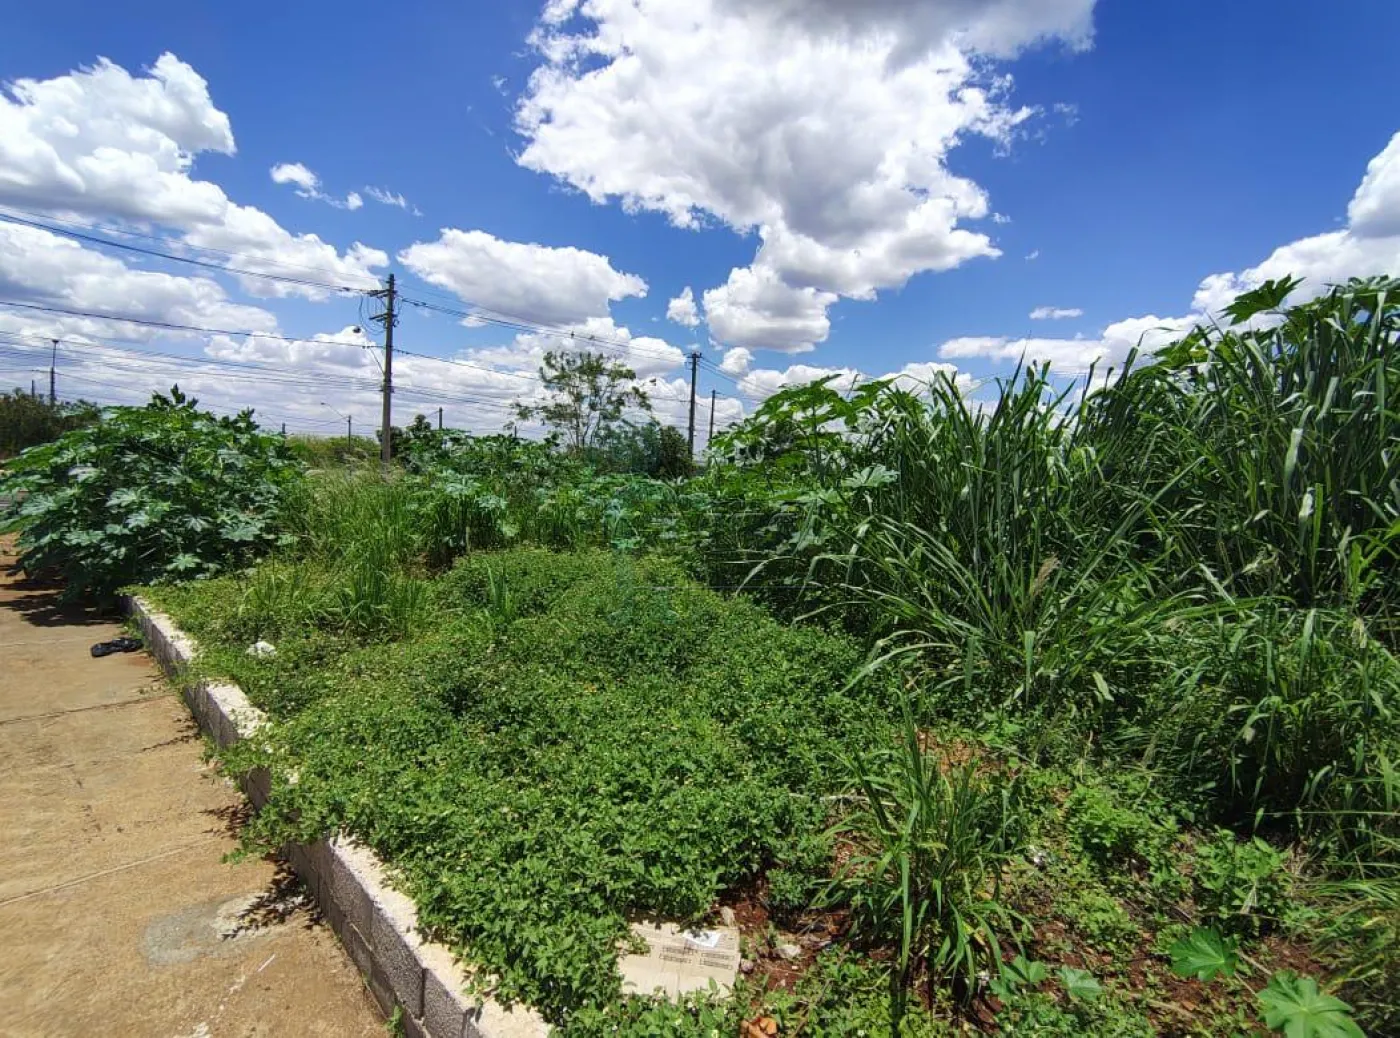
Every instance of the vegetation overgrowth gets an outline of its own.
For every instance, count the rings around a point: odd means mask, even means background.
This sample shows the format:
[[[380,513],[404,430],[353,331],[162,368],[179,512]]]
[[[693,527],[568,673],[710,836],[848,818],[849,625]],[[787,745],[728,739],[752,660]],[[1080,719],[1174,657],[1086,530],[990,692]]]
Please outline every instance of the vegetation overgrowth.
[[[1305,1035],[1400,1031],[1400,668],[1396,607],[1400,589],[1400,282],[1375,278],[1285,308],[1294,282],[1270,283],[1236,301],[1223,327],[1200,328],[1157,354],[1070,387],[1035,365],[971,397],[946,378],[916,391],[876,382],[842,395],[822,382],[781,392],[712,444],[703,473],[670,479],[639,429],[614,428],[575,448],[411,427],[397,438],[401,467],[293,472],[277,494],[277,538],[264,562],[235,572],[251,553],[209,559],[225,575],[154,592],[206,645],[210,670],[235,677],[275,719],[266,739],[231,756],[230,768],[271,767],[274,797],[247,832],[250,847],[349,830],[381,851],[439,936],[459,946],[501,998],[529,1000],[569,1034],[666,1033],[942,1034],[969,1026],[1026,1035],[1222,1034],[1269,1028]],[[621,996],[613,963],[628,920],[642,914],[712,922],[723,906],[737,912],[751,966],[732,999],[674,1005]],[[259,638],[278,646],[273,657],[246,654]]]
[[[65,598],[90,597],[106,604],[123,585],[204,576],[250,561],[283,543],[284,495],[301,475],[280,437],[260,432],[248,414],[223,419],[201,411],[175,388],[169,397],[157,394],[146,408],[110,408],[100,421],[85,424],[54,441],[28,449],[8,465],[0,491],[10,498],[4,517],[19,526],[20,563],[28,572],[61,577]]]
[[[49,442],[69,431],[97,420],[100,410],[97,406],[83,401],[51,403],[47,400],[16,388],[10,392],[0,393],[0,459],[8,458],[30,447]]]

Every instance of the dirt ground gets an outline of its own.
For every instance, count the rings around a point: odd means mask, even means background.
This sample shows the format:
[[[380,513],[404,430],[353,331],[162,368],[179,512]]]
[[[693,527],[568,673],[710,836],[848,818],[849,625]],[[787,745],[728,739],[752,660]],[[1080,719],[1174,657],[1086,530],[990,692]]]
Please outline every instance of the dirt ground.
[[[110,1035],[174,1038],[249,1038],[253,1036],[384,1036],[383,1020],[332,933],[314,918],[297,882],[272,862],[252,859],[232,866],[221,859],[232,849],[243,798],[205,763],[203,743],[181,700],[162,683],[154,663],[142,652],[92,659],[89,646],[123,633],[111,620],[56,608],[54,592],[14,575],[12,545],[0,540],[0,1035],[21,1038]]]

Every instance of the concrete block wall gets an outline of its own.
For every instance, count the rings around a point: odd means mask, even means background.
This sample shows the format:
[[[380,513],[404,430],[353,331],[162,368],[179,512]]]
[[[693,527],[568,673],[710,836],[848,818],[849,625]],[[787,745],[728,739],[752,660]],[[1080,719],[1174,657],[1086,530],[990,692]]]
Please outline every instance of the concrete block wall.
[[[551,1030],[537,1014],[523,1006],[507,1010],[489,998],[481,1002],[464,994],[469,977],[447,947],[422,939],[413,902],[388,884],[386,869],[371,850],[342,835],[310,845],[291,844],[283,854],[305,884],[386,1016],[400,1006],[406,1034],[426,1038],[544,1038]],[[237,686],[200,681],[190,673],[197,650],[195,642],[143,599],[128,599],[129,610],[139,624],[151,653],[177,685],[199,726],[221,749],[251,735],[266,720]],[[270,794],[270,775],[259,769],[242,780],[243,791],[256,808],[262,808]]]

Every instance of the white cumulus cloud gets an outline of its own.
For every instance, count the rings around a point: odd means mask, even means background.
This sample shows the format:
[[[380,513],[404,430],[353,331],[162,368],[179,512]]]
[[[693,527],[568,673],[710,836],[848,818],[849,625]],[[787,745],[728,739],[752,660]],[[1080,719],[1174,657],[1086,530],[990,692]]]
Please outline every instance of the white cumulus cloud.
[[[322,184],[319,176],[303,164],[299,163],[281,163],[273,166],[270,171],[271,180],[279,184],[289,184],[296,187],[296,193],[301,197],[325,202],[333,207],[357,211],[364,203],[359,194],[353,191],[349,192],[343,200],[327,194],[322,190]]]
[[[374,269],[388,262],[385,253],[357,243],[343,253],[315,236],[290,233],[259,210],[232,202],[218,185],[193,176],[196,156],[204,151],[232,155],[236,149],[229,118],[213,104],[206,81],[187,64],[167,52],[144,75],[134,76],[108,60],[47,80],[19,79],[0,95],[0,204],[88,218],[110,218],[162,225],[182,232],[190,244],[238,252],[229,265],[285,275],[293,265],[301,277],[364,288],[377,282]],[[243,287],[257,294],[326,298],[324,289],[249,278]],[[303,166],[291,176],[313,175]]]
[[[146,321],[202,327],[268,331],[276,329],[276,319],[264,309],[232,302],[213,278],[178,276],[160,272],[132,269],[119,260],[52,232],[0,221],[0,295],[44,307],[120,315]],[[142,340],[178,333],[161,332],[140,324],[0,307],[4,330],[59,337],[75,334]]]
[[[1242,271],[1214,273],[1204,278],[1195,291],[1189,314],[1167,317],[1148,315],[1129,318],[1109,324],[1097,338],[1014,338],[1002,336],[966,336],[943,342],[938,353],[943,358],[985,357],[1005,361],[1025,359],[1050,362],[1054,369],[1065,374],[1081,374],[1092,364],[1120,366],[1131,349],[1139,348],[1148,353],[1178,338],[1192,327],[1214,320],[1235,297],[1268,281],[1295,276],[1304,280],[1290,298],[1290,302],[1303,302],[1350,278],[1400,273],[1400,131],[1370,162],[1348,206],[1347,226],[1283,244],[1258,264]]]
[[[700,322],[699,316],[691,287],[687,285],[680,294],[670,300],[667,307],[666,315],[669,320],[687,327],[696,327]]]
[[[889,380],[896,388],[917,393],[944,379],[951,379],[958,390],[966,393],[974,386],[971,377],[959,371],[954,364],[931,362],[910,362],[898,370],[873,375],[852,367],[835,367],[798,364],[782,369],[756,369],[749,371],[739,381],[740,392],[750,399],[761,401],[786,388],[803,385],[817,380],[830,378],[829,387],[839,392],[848,392],[858,384],[875,380]]]
[[[570,325],[607,315],[611,301],[646,295],[647,285],[640,277],[615,270],[607,257],[574,247],[558,247],[501,240],[483,231],[445,228],[434,242],[417,242],[398,253],[400,262],[423,279],[448,290],[470,305],[537,323]]]
[[[726,374],[733,376],[741,376],[746,374],[751,370],[753,361],[753,353],[745,347],[733,347],[725,352],[720,364],[720,370]]]
[[[552,0],[532,40],[543,62],[532,75],[516,109],[516,127],[527,142],[518,159],[525,167],[550,174],[594,200],[663,213],[679,228],[721,223],[740,233],[757,232],[761,245],[751,266],[733,271],[726,284],[704,292],[706,316],[716,337],[729,344],[801,352],[826,337],[826,309],[840,297],[869,299],[921,272],[948,270],[974,258],[1000,255],[989,237],[959,224],[989,216],[986,194],[975,182],[949,172],[947,155],[963,138],[978,134],[1005,146],[1034,111],[1008,103],[1010,80],[992,73],[978,55],[1006,56],[1037,42],[1060,38],[1076,48],[1089,45],[1093,0],[962,0],[939,4],[896,0],[857,5],[838,0],[641,0]]]
[[[706,319],[712,336],[721,343],[750,348],[764,348],[793,353],[808,352],[828,337],[830,326],[827,309],[837,298],[835,294],[808,287],[792,288],[768,267],[733,268],[725,285],[705,291],[703,298]]]
[[[282,163],[273,166],[270,171],[271,180],[278,184],[292,184],[298,186],[299,193],[309,196],[313,196],[320,191],[320,178],[306,166],[300,163]]]

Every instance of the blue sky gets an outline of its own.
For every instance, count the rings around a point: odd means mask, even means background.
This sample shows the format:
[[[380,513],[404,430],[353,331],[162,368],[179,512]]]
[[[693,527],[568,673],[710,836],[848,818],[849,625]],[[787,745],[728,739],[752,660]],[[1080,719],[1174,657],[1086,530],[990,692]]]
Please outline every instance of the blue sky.
[[[1233,291],[1290,271],[1316,284],[1400,267],[1400,100],[1389,54],[1400,27],[1400,4],[1358,0],[1344,19],[1323,5],[1102,0],[869,0],[641,0],[554,0],[554,4],[141,4],[139,16],[110,4],[25,5],[9,14],[0,45],[0,77],[50,84],[42,98],[11,93],[0,120],[0,207],[29,219],[145,245],[271,272],[316,268],[326,280],[363,288],[393,269],[409,295],[463,311],[479,305],[547,329],[591,329],[654,383],[662,417],[679,418],[685,348],[704,349],[701,390],[724,393],[720,420],[735,418],[780,385],[822,373],[924,376],[941,364],[974,381],[1009,371],[1017,355],[1048,359],[1067,376],[1119,358],[1145,332],[1149,345],[1205,317]],[[101,353],[103,345],[213,360],[191,383],[226,408],[252,404],[312,429],[332,421],[321,400],[372,418],[374,359],[349,328],[361,321],[353,296],[273,297],[253,280],[86,245],[60,252],[42,230],[0,234],[0,298],[284,337],[202,336],[37,312],[0,315],[0,332],[12,335],[0,377],[23,381],[26,351],[48,335],[74,340],[69,372],[124,399],[175,370]],[[455,367],[408,360],[402,410],[447,404],[457,425],[498,424],[552,338],[410,309],[399,331],[402,348],[468,362]],[[238,364],[284,370],[277,386],[224,377]],[[699,324],[667,320],[668,302],[689,286]],[[126,77],[69,90],[102,57]],[[319,180],[300,185],[269,171],[294,162]],[[402,206],[373,201],[369,186],[403,199]],[[1081,313],[1032,320],[1036,307]],[[175,76],[152,73],[167,53]]]

